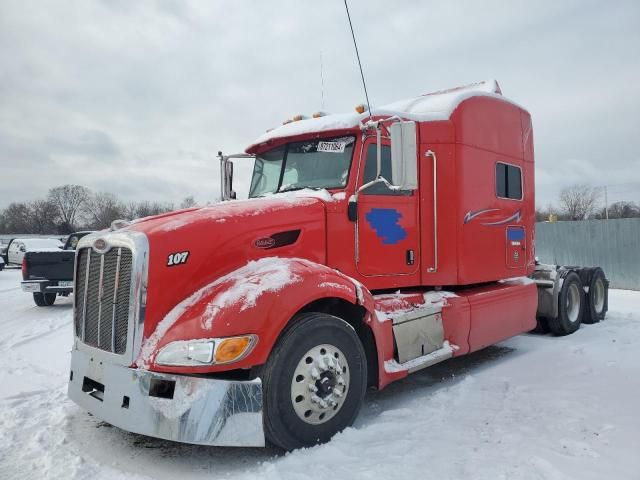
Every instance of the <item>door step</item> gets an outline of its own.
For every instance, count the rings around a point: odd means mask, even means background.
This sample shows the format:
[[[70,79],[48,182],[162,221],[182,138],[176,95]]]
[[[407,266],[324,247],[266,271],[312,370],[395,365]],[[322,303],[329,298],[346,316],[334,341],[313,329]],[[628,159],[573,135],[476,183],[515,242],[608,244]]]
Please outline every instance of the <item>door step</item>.
[[[394,359],[385,361],[384,364],[385,371],[388,373],[394,373],[404,371],[411,373],[433,365],[452,357],[454,351],[458,349],[455,345],[451,345],[448,341],[445,341],[440,349],[434,351],[428,354],[414,358],[403,363],[399,363]]]

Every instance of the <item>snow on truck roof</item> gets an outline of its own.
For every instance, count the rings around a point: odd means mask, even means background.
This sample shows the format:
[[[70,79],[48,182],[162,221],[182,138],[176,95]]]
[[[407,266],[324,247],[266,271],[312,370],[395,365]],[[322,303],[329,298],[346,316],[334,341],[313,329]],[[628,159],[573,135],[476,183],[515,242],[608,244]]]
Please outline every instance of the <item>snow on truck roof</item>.
[[[502,96],[500,88],[496,80],[489,80],[469,85],[431,93],[399,101],[373,109],[372,115],[397,116],[410,120],[419,121],[425,121],[448,120],[453,112],[463,101],[472,97],[481,96],[495,98],[520,106]],[[369,112],[361,113],[348,113],[334,114],[291,122],[273,129],[260,136],[249,149],[274,138],[288,137],[310,133],[334,130],[355,128],[364,120],[369,117]]]

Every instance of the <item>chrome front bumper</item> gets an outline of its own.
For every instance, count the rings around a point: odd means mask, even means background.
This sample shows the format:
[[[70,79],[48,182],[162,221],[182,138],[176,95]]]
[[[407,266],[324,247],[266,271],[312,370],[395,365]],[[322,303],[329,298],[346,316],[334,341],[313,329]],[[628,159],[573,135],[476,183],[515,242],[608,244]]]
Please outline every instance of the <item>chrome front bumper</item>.
[[[265,446],[262,418],[262,384],[260,379],[249,381],[229,381],[190,376],[163,374],[107,363],[100,358],[74,348],[71,363],[71,379],[69,383],[68,394],[73,401],[99,419],[130,432],[186,443],[221,446]]]

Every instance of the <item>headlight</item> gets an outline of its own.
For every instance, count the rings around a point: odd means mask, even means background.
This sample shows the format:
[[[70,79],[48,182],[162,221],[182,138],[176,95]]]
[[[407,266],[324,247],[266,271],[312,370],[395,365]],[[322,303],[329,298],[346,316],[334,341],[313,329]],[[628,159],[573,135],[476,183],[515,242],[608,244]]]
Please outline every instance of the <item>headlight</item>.
[[[176,341],[168,344],[159,352],[155,360],[157,364],[172,366],[195,366],[208,365],[212,363],[215,340]]]
[[[240,360],[246,356],[257,342],[257,338],[254,334],[235,337],[206,339],[202,340],[178,341],[172,342],[163,347],[156,357],[155,362],[157,364],[169,366],[203,366],[217,364],[227,364]]]

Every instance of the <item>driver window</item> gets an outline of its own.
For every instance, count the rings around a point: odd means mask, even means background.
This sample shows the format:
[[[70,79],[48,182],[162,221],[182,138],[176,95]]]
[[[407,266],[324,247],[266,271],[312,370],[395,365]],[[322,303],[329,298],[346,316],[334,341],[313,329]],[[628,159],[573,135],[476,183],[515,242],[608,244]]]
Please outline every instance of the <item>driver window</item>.
[[[255,197],[265,193],[273,192],[278,188],[279,174],[281,169],[284,153],[284,146],[273,150],[264,154],[260,157],[256,159],[254,166],[254,172],[252,178],[252,182],[249,193],[249,197]]]
[[[372,143],[367,146],[364,171],[363,185],[374,180],[377,172],[377,144]],[[411,191],[390,190],[385,183],[380,182],[372,185],[360,192],[365,195],[410,195]],[[393,184],[391,161],[391,148],[387,145],[382,145],[381,156],[381,176],[385,178],[390,184]]]

